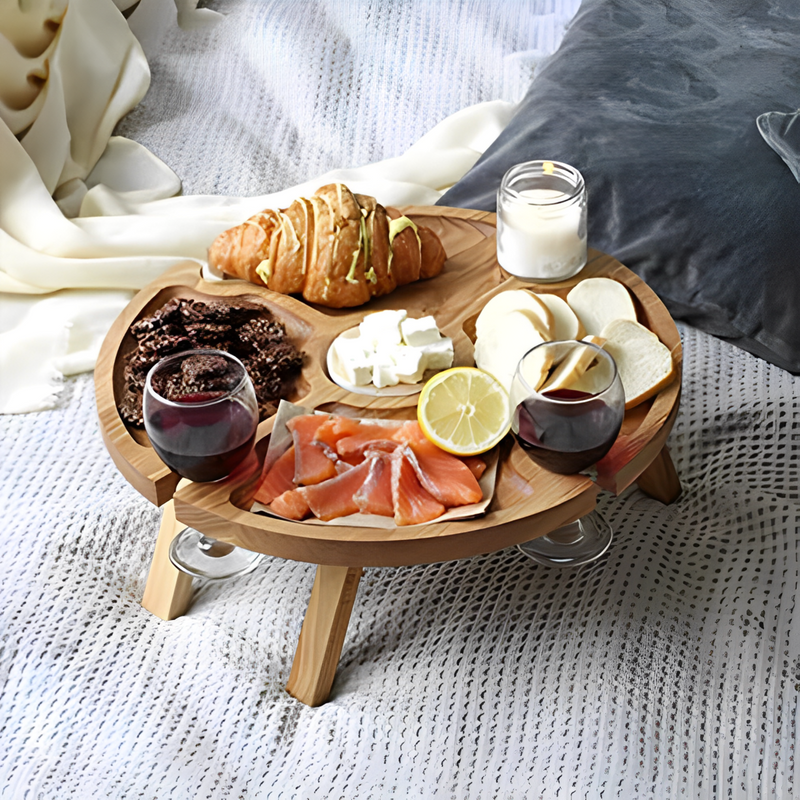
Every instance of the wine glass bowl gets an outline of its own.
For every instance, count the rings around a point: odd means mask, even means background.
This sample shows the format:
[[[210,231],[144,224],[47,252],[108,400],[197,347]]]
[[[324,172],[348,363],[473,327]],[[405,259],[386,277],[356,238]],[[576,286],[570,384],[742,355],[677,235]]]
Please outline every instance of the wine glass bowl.
[[[620,430],[624,415],[625,395],[616,365],[611,355],[593,343],[577,341],[543,342],[527,352],[519,362],[511,386],[512,430],[518,443],[534,461],[552,472],[570,474],[588,469],[610,450]],[[598,559],[608,548],[614,535],[611,527],[599,512],[595,511],[546,535],[519,545],[520,551],[538,563],[551,566],[577,566]]]
[[[512,430],[520,445],[534,461],[551,471],[563,474],[579,472],[593,465],[610,450],[620,430],[624,414],[625,394],[612,356],[593,343],[574,341],[542,342],[526,353],[519,362],[511,385]],[[590,365],[582,375],[565,387],[551,381],[547,374],[549,365],[557,366],[569,362],[588,361]]]
[[[146,432],[155,451],[168,467],[183,477],[196,482],[211,482],[227,477],[252,449],[258,423],[258,408],[254,388],[242,363],[234,356],[217,350],[188,350],[162,359],[148,372],[143,397],[143,413]]]
[[[194,349],[177,353],[160,360],[147,374],[143,396],[143,415],[146,432],[155,452],[168,467],[182,477],[195,482],[214,482],[227,477],[252,453],[259,419],[257,399],[253,385],[242,362],[231,354],[217,350]],[[263,555],[215,541],[190,528],[186,528],[171,541],[170,558],[177,568],[196,577],[223,578],[246,573],[255,567]]]

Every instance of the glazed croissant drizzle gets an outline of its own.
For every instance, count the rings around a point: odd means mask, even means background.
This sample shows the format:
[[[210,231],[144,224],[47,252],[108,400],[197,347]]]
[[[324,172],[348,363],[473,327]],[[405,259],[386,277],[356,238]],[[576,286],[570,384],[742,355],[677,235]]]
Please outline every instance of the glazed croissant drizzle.
[[[335,308],[356,306],[418,279],[434,277],[441,271],[446,255],[439,239],[432,231],[391,209],[386,209],[370,196],[353,194],[343,183],[322,186],[312,197],[298,197],[287,209],[263,211],[217,237],[209,250],[209,265],[230,275],[262,284],[275,291],[288,294],[301,293],[307,301]]]

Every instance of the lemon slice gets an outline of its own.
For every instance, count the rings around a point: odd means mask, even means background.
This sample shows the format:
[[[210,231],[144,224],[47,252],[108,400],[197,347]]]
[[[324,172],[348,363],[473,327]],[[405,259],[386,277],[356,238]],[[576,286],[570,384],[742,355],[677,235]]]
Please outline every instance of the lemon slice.
[[[452,454],[464,456],[482,453],[490,449],[500,441],[510,429],[511,417],[508,394],[504,388],[494,377],[479,369],[470,367],[456,367],[438,373],[425,384],[419,399],[417,414],[420,427],[427,438],[444,450]]]

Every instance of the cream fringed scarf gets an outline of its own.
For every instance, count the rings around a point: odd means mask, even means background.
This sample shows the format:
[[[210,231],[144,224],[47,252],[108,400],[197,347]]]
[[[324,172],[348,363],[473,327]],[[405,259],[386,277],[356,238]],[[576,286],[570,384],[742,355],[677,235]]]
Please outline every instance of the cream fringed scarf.
[[[32,0],[26,4],[7,3],[0,8],[0,293],[0,371],[0,412],[11,413],[51,408],[56,400],[61,376],[91,369],[106,329],[136,291],[176,262],[189,258],[204,262],[207,247],[217,234],[262,208],[286,206],[298,193],[308,192],[333,179],[345,181],[356,191],[372,194],[389,204],[432,203],[469,168],[511,117],[512,104],[498,101],[467,108],[446,119],[401,156],[352,170],[337,170],[278,193],[246,198],[205,195],[180,197],[180,179],[145,147],[111,133],[119,120],[140,102],[151,79],[145,53],[113,0]],[[140,27],[164,24],[164,8],[145,4],[130,19]],[[31,296],[50,295],[34,304]]]

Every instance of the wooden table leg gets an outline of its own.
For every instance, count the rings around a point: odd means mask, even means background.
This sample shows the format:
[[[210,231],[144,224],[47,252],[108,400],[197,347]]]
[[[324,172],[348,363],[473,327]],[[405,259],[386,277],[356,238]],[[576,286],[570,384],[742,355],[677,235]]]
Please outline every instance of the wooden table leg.
[[[289,679],[286,688],[289,693],[308,706],[319,706],[327,700],[334,678],[350,617],[363,569],[359,567],[342,567],[319,565],[317,571],[308,607],[302,627]]]
[[[169,558],[169,547],[172,539],[187,526],[177,521],[174,508],[174,504],[172,499],[164,505],[161,524],[142,601],[142,607],[164,620],[171,620],[183,615],[190,605],[192,594],[192,577],[174,567]]]
[[[638,487],[646,494],[666,504],[673,502],[680,494],[682,490],[679,478],[666,445],[665,445],[653,461],[637,480]]]

